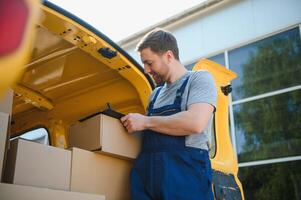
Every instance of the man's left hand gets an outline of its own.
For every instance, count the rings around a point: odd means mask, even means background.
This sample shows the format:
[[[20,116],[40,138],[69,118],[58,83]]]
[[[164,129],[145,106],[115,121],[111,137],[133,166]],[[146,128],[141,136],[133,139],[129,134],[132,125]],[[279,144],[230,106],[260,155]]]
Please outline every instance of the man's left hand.
[[[123,125],[127,130],[129,133],[133,133],[137,131],[141,131],[145,129],[146,129],[147,119],[148,119],[147,116],[142,115],[138,113],[131,113],[121,118],[121,121]]]

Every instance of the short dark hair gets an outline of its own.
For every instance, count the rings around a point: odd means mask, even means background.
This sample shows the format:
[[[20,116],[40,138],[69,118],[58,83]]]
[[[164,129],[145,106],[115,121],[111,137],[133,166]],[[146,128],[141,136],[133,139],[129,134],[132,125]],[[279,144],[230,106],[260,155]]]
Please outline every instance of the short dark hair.
[[[136,50],[140,52],[144,49],[149,48],[154,52],[160,54],[167,52],[168,50],[172,51],[176,59],[179,60],[179,51],[176,38],[169,32],[160,28],[155,28],[144,36],[137,45]]]

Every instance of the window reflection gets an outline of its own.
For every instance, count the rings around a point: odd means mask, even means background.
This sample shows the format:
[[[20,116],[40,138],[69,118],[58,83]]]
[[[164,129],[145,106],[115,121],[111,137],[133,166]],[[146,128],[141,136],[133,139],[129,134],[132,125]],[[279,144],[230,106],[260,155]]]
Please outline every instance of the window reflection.
[[[194,66],[196,63],[197,62],[194,62],[190,64],[185,66],[187,70],[190,70],[191,71]]]
[[[230,69],[234,71],[238,74],[238,78],[232,82],[233,88],[232,97],[234,101],[240,99],[256,95],[301,84],[301,46],[299,29],[297,28],[278,34],[274,36],[242,47],[229,52],[229,61]]]
[[[301,114],[301,90],[297,90],[295,91],[261,99],[254,101],[236,105],[233,106],[235,121],[235,127],[237,150],[239,162],[249,161],[281,157],[284,156],[292,156],[301,154],[301,122],[300,118]]]
[[[224,53],[222,53],[215,56],[211,57],[208,58],[208,59],[213,61],[224,66],[225,66],[225,62]]]
[[[224,66],[225,66],[225,60],[224,53],[223,53],[207,58],[208,59]],[[197,62],[194,62],[185,66],[187,70],[192,70],[192,69],[196,63]]]
[[[301,161],[293,161],[287,162],[274,164],[270,164],[248,167],[243,167],[239,169],[239,177],[242,182],[244,188],[245,198],[247,200],[252,200],[256,199],[265,200],[281,200],[286,199],[293,200],[297,200],[301,199],[301,166]]]

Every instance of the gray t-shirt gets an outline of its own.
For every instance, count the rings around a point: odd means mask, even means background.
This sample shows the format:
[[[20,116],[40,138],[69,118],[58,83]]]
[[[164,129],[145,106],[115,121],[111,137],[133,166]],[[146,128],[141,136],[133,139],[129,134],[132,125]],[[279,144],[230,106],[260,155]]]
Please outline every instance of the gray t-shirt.
[[[204,70],[198,71],[189,71],[179,79],[171,84],[164,83],[161,90],[154,105],[154,108],[158,108],[167,105],[173,104],[176,96],[176,92],[181,86],[185,79],[190,76],[184,92],[182,98],[181,111],[187,110],[189,105],[196,103],[207,103],[212,105],[216,108],[217,94],[216,88],[214,80],[212,76],[209,72]],[[187,136],[186,137],[185,142],[186,146],[194,147],[203,149],[208,150],[211,142],[211,127],[212,123],[213,115],[212,116],[207,127],[202,133],[197,133]],[[151,95],[150,100],[152,99],[158,88],[156,88]]]

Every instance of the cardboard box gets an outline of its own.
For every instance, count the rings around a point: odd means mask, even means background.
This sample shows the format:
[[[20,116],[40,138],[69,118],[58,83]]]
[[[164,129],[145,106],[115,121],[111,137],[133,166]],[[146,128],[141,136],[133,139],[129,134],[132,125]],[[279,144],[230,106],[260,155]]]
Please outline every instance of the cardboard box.
[[[136,158],[140,150],[141,144],[141,139],[139,134],[129,134],[125,129],[119,120],[102,114],[96,116],[74,125],[70,127],[69,138],[70,146],[92,151],[100,150],[103,152],[123,157],[132,159]]]
[[[8,89],[4,94],[3,96],[0,96],[0,112],[2,112],[6,113],[10,115],[12,114],[13,99],[13,95],[14,93],[12,89]]]
[[[3,200],[105,200],[105,196],[101,195],[82,193],[74,192],[59,190],[55,190],[51,189],[26,186],[0,183],[0,199]]]
[[[132,165],[131,161],[108,156],[76,148],[72,148],[72,159],[71,182],[71,191],[91,193],[101,194],[105,195],[107,200],[130,200],[130,189],[129,180],[130,172]]]
[[[6,154],[6,150],[8,134],[8,128],[9,118],[9,114],[1,112],[0,113],[0,180],[2,180],[3,172],[4,171],[3,169],[5,164]]]
[[[8,183],[12,183],[22,185],[34,186],[43,187],[54,189],[70,190],[71,157],[71,151],[49,146],[28,141],[22,139],[18,139],[11,142],[10,149],[8,150],[4,176],[4,182]]]
[[[2,180],[3,173],[3,169],[5,164],[6,150],[7,143],[9,132],[10,117],[12,113],[13,97],[13,91],[12,89],[8,89],[5,93],[0,96],[0,180]]]

